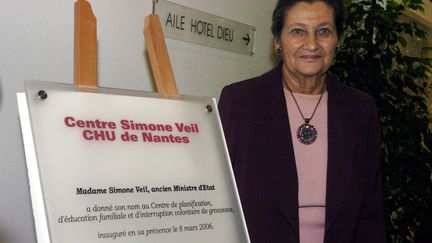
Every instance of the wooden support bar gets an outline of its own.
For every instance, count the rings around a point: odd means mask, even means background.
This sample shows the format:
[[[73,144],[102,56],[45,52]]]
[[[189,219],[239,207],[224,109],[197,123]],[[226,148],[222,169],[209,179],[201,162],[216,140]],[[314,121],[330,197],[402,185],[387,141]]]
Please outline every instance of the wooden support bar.
[[[74,84],[80,88],[97,88],[97,44],[96,23],[96,19],[89,3],[85,0],[79,0],[75,2],[74,37]]]
[[[155,14],[151,14],[145,18],[145,24],[144,31],[145,41],[150,61],[151,66],[156,83],[157,90],[159,93],[176,96],[179,95],[176,84],[167,48],[160,21],[159,16]]]

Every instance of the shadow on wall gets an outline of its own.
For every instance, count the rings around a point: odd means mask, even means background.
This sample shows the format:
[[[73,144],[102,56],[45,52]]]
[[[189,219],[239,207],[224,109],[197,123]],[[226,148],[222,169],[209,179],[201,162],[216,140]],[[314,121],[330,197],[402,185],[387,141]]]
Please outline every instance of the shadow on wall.
[[[3,102],[3,96],[4,96],[2,92],[2,80],[0,76],[0,111],[2,110]],[[0,241],[1,239],[1,234],[0,236]],[[0,242],[2,242],[1,240]]]
[[[0,242],[14,242],[9,238],[7,238],[6,233],[4,229],[0,228]]]

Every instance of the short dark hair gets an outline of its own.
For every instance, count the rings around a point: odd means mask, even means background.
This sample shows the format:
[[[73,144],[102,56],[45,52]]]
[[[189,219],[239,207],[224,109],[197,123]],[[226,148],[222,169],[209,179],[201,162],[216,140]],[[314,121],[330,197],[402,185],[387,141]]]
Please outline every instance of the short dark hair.
[[[339,39],[343,33],[345,15],[344,14],[344,6],[342,0],[279,0],[273,12],[272,19],[272,24],[271,29],[275,39],[279,39],[284,23],[285,17],[289,9],[293,7],[296,4],[302,2],[313,3],[319,1],[323,2],[333,9],[334,18],[334,22],[336,26],[336,31]]]

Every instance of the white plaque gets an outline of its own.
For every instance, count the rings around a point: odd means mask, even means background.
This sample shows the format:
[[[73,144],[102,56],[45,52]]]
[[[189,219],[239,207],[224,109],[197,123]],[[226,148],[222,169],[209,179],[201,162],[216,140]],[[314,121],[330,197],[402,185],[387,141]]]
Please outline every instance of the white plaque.
[[[236,243],[249,242],[244,220],[222,132],[216,104],[213,98],[186,97],[174,98],[162,98],[157,94],[140,92],[99,89],[98,93],[80,92],[74,86],[34,82],[27,82],[25,94],[18,94],[19,107],[24,139],[38,242],[63,243],[125,242],[192,243]]]
[[[155,7],[155,11],[159,16],[164,33],[166,37],[205,46],[248,55],[254,55],[256,28],[252,26],[200,11],[183,6],[164,0],[158,0]]]

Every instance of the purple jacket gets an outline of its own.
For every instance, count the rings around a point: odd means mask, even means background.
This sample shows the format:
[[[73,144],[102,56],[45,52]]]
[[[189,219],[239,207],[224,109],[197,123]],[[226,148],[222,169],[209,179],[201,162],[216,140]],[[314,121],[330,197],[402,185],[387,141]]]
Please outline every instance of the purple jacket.
[[[226,86],[222,91],[219,103],[220,114],[250,237],[252,243],[299,243],[298,186],[297,173],[291,135],[283,90],[281,72],[281,63],[277,67],[261,76]],[[380,132],[377,111],[373,98],[364,93],[342,85],[338,80],[328,78],[327,82],[328,98],[328,161],[325,230],[325,243],[381,243],[385,241],[384,211],[383,213],[381,166],[379,158]]]

